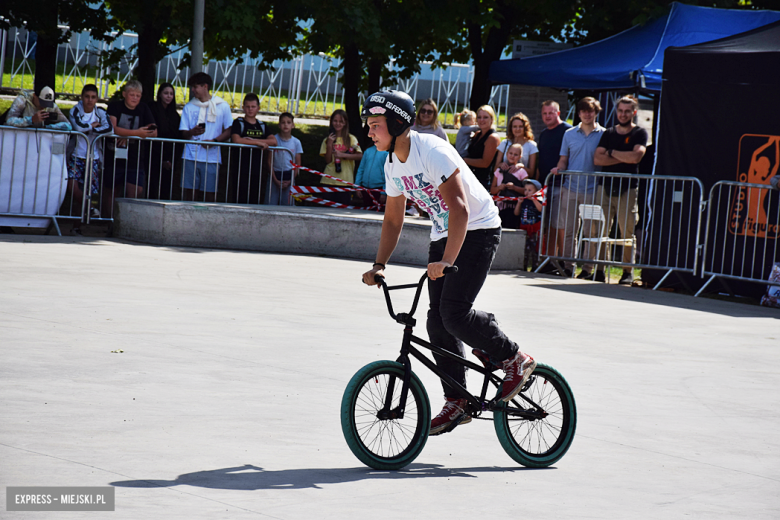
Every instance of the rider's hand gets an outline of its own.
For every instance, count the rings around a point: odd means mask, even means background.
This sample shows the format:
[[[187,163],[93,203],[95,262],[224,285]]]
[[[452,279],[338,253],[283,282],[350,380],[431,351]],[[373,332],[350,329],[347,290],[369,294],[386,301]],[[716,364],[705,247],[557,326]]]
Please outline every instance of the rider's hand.
[[[453,266],[447,262],[440,261],[440,262],[429,263],[427,268],[428,276],[431,280],[435,280],[445,275],[443,272],[445,268]]]
[[[381,267],[374,267],[373,269],[367,272],[362,275],[363,282],[368,285],[375,285],[381,289],[381,285],[376,282],[374,278],[377,274],[383,278],[385,278],[384,271]]]

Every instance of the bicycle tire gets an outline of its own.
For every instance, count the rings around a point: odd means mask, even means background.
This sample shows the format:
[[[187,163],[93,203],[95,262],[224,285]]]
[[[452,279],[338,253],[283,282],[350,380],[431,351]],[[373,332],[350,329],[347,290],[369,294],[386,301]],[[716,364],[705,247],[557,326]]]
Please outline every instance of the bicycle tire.
[[[389,382],[394,379],[393,406],[398,404],[403,384],[404,368],[402,364],[392,361],[376,361],[365,366],[354,375],[345,389],[341,405],[341,422],[343,434],[350,449],[359,460],[368,466],[380,470],[398,470],[410,464],[422,451],[427,441],[431,421],[430,402],[424,387],[418,377],[413,372],[411,377],[404,418],[380,420],[376,413],[383,408]]]
[[[544,419],[530,420],[518,417],[513,417],[500,410],[494,412],[494,427],[500,443],[508,455],[523,466],[537,468],[548,467],[562,458],[570,447],[574,437],[577,419],[576,404],[570,387],[562,375],[552,367],[539,363],[531,376],[529,387],[522,393],[543,408],[549,414]],[[514,400],[521,403],[523,398],[518,397]]]

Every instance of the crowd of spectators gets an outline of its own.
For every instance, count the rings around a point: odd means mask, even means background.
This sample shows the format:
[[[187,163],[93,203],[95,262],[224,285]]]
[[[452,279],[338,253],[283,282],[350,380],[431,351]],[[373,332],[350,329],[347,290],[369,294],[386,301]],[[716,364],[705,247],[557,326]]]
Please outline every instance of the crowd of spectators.
[[[101,210],[110,219],[114,197],[132,197],[215,201],[218,189],[226,190],[226,201],[240,203],[292,204],[291,190],[303,152],[302,142],[292,135],[294,116],[286,112],[279,116],[277,134],[269,133],[266,123],[257,118],[261,100],[251,92],[243,98],[243,115],[234,120],[227,102],[211,94],[212,80],[208,74],[196,73],[188,82],[193,97],[178,114],[175,88],[169,83],[160,84],[154,103],[142,103],[143,85],[131,80],[122,87],[120,100],[110,102],[105,110],[97,106],[98,90],[95,85],[85,85],[80,99],[66,118],[55,103],[55,92],[45,85],[20,93],[0,123],[13,126],[73,130],[86,134],[88,140],[72,140],[67,163],[67,189],[72,207],[81,208],[85,190],[102,197]],[[498,137],[495,111],[487,105],[457,114],[454,146],[484,187],[496,197],[503,227],[528,231],[528,267],[535,268],[540,246],[547,256],[577,257],[575,234],[582,227],[583,237],[594,237],[598,232],[593,221],[582,222],[577,208],[582,204],[602,205],[609,230],[613,221],[622,237],[632,238],[638,218],[638,182],[605,180],[598,176],[564,175],[563,171],[635,173],[647,147],[647,132],[633,123],[638,107],[637,100],[626,95],[617,102],[617,126],[607,129],[598,125],[599,102],[590,96],[577,102],[578,125],[574,127],[561,119],[559,104],[546,100],[540,108],[544,125],[537,142],[528,116],[517,112],[507,122],[506,139]],[[372,146],[364,150],[350,129],[347,112],[339,109],[332,112],[327,136],[322,141],[319,152],[326,164],[320,183],[325,186],[344,185],[337,179],[373,190],[385,189],[384,165],[389,154]],[[412,130],[449,140],[439,120],[438,105],[431,98],[420,101]],[[375,192],[341,192],[322,196],[340,203],[373,205],[386,199]],[[603,267],[586,261],[579,277],[604,281]],[[545,237],[539,237],[542,215],[539,191],[547,179]],[[634,264],[635,248],[623,247],[622,264]],[[227,155],[227,185],[218,186],[218,174]],[[212,141],[246,145],[235,149],[207,145]],[[100,146],[89,147],[100,135],[113,135]],[[595,260],[592,244],[585,244],[584,257]],[[565,262],[561,274],[572,277],[573,263]],[[632,282],[631,268],[626,266],[621,283]],[[290,153],[262,153],[271,147],[288,149]],[[92,148],[91,175],[87,175],[87,153]],[[145,138],[163,137],[166,141],[145,142]],[[90,208],[93,217],[101,216],[96,208]],[[178,140],[198,141],[204,144],[174,142]]]

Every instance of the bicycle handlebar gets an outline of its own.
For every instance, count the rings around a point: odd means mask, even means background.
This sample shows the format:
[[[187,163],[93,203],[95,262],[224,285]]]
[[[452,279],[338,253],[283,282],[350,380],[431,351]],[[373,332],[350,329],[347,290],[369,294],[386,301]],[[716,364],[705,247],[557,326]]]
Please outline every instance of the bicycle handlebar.
[[[407,313],[403,314],[404,318],[411,318],[416,311],[424,282],[428,276],[426,271],[417,283],[413,284],[400,285],[396,286],[388,286],[385,281],[384,277],[377,274],[374,277],[375,282],[381,286],[385,296],[388,309],[390,316],[396,321],[403,323],[403,321],[399,320],[399,316],[394,313],[390,296],[388,291],[392,290],[412,288],[417,288],[411,310]],[[448,274],[458,272],[458,266],[448,266],[443,271],[444,274]]]

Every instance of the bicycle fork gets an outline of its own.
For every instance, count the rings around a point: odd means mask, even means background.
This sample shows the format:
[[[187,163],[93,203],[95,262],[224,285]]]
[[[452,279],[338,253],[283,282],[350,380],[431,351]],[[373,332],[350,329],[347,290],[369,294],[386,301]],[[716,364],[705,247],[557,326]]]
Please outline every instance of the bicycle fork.
[[[388,384],[387,392],[383,408],[377,412],[377,418],[381,420],[396,419],[403,419],[404,415],[410,381],[412,372],[411,365],[409,358],[409,351],[411,344],[412,326],[406,325],[404,332],[401,353],[397,361],[403,365],[404,369],[404,373],[402,387],[398,406],[392,410],[392,403],[396,378],[391,378]]]

